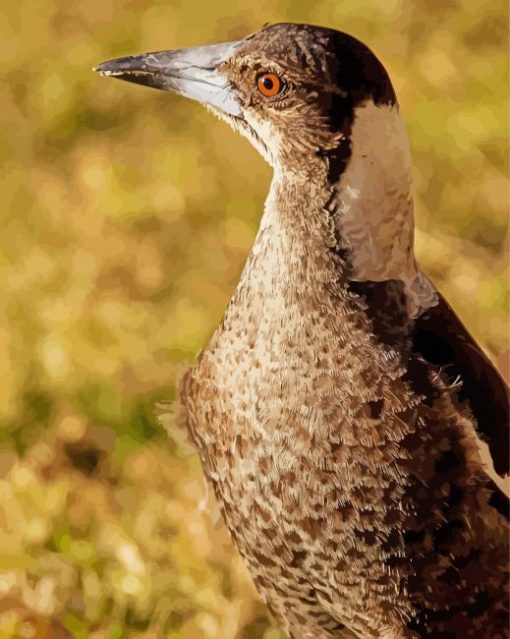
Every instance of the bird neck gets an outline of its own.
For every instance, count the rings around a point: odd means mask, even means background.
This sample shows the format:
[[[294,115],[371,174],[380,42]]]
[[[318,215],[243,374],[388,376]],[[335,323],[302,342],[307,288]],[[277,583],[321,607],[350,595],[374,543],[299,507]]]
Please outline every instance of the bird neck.
[[[281,300],[284,308],[289,299],[304,299],[310,296],[320,298],[321,293],[330,285],[345,279],[347,266],[338,243],[338,237],[331,209],[334,205],[333,190],[316,181],[307,181],[294,174],[283,173],[276,170],[266,202],[264,212],[256,239],[240,282],[240,289],[265,298],[272,296]]]
[[[395,185],[408,183],[404,177],[399,180],[383,170],[382,158],[375,153],[365,155],[365,147],[354,138],[352,159],[338,184],[332,185],[326,179],[327,167],[318,167],[314,179],[303,179],[302,175],[276,169],[255,243],[239,284],[239,295],[247,299],[275,297],[283,313],[290,300],[310,298],[313,304],[321,304],[321,295],[335,296],[337,306],[347,303],[352,291],[361,292],[367,283],[372,297],[375,283],[380,304],[387,290],[396,295],[394,283],[404,296],[408,314],[413,317],[437,302],[435,289],[426,277],[416,267],[413,250],[412,202],[408,191],[399,191]],[[377,176],[370,174],[369,166],[365,164],[365,179],[361,159],[374,163],[380,162],[379,179],[386,177],[384,190],[377,182]],[[390,289],[384,288],[387,282],[391,283]]]
[[[406,295],[409,314],[414,316],[437,302],[435,289],[417,267],[414,255],[414,228],[411,166],[408,140],[398,106],[377,106],[370,100],[355,109],[350,135],[349,156],[342,174],[332,182],[330,165],[321,158],[314,158],[303,171],[289,170],[277,165],[254,250],[255,254],[273,255],[273,273],[285,272],[288,284],[297,277],[300,283],[313,281],[315,285],[328,282],[401,282]]]
[[[301,162],[298,157],[287,158],[283,152],[274,152],[274,177],[262,224],[275,224],[277,218],[297,229],[301,228],[303,244],[313,239],[320,241],[321,232],[323,249],[331,246],[331,234],[335,236],[336,248],[346,252],[350,279],[357,281],[383,281],[391,279],[413,278],[417,272],[413,249],[414,235],[413,201],[411,193],[412,177],[409,145],[403,121],[397,104],[377,105],[370,99],[355,107],[335,147],[315,153],[311,148]]]

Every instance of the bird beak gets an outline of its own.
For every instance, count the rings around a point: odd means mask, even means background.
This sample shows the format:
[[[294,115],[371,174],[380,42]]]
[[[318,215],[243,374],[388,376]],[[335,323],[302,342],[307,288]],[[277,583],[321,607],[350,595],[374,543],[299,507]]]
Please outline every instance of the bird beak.
[[[242,118],[242,110],[235,88],[224,74],[219,69],[222,63],[229,59],[241,42],[229,42],[214,45],[170,51],[157,52],[119,58],[102,63],[94,69],[100,75],[113,77],[135,83],[173,92],[213,107],[224,113]]]

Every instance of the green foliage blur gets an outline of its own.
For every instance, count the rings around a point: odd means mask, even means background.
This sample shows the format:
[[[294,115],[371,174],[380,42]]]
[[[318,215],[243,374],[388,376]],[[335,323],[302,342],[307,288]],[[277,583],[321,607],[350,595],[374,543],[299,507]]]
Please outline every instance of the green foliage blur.
[[[507,8],[503,0],[333,0],[185,2],[181,0],[4,0],[0,14],[2,191],[0,273],[0,638],[191,639],[284,639],[271,624],[224,529],[203,511],[204,487],[199,463],[176,424],[164,430],[155,417],[155,403],[173,399],[179,376],[214,330],[234,289],[254,237],[271,173],[248,143],[195,104],[171,95],[98,77],[91,70],[96,63],[120,55],[237,39],[271,21],[309,22],[345,30],[365,41],[382,58],[396,86],[411,139],[415,176],[418,258],[488,353],[505,369],[507,358],[506,216],[507,212]]]

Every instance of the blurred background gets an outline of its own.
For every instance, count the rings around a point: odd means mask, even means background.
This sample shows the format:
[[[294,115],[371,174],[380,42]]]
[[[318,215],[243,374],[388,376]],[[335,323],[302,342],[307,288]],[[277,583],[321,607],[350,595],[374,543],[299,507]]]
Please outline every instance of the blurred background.
[[[176,382],[219,323],[252,244],[270,179],[270,171],[247,142],[195,104],[168,94],[98,77],[90,71],[95,64],[112,57],[151,50],[184,47],[240,38],[271,21],[310,22],[345,30],[366,42],[382,59],[396,87],[411,140],[415,174],[418,259],[495,362],[508,375],[507,358],[507,8],[504,0],[318,0],[262,0],[258,3],[224,0],[212,3],[177,0],[5,0],[0,15],[1,130],[0,371],[0,638],[282,639],[283,635],[273,628],[221,523],[214,524],[199,505],[205,491],[198,459],[170,419],[167,434],[155,417],[155,403],[175,398]]]

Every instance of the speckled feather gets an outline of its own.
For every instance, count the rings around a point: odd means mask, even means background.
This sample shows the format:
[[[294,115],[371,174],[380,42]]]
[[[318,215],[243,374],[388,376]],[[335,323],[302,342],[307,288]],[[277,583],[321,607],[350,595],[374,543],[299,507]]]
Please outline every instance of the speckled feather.
[[[276,170],[258,236],[224,320],[182,384],[182,396],[189,427],[231,533],[267,605],[282,628],[295,639],[325,639],[331,637],[483,637],[494,639],[507,637],[507,523],[494,504],[496,490],[481,464],[470,405],[458,397],[462,379],[452,385],[440,366],[428,361],[415,348],[415,326],[407,283],[417,275],[412,248],[412,211],[406,162],[390,155],[388,145],[374,155],[390,157],[384,184],[370,185],[371,179],[359,180],[364,207],[344,194],[353,188],[348,172],[377,170],[344,144],[345,162],[335,180],[330,179],[335,152],[349,134],[355,145],[355,100],[342,126],[333,127],[327,111],[311,113],[297,136],[295,118],[286,122],[280,112],[270,118],[252,106],[253,128],[264,116],[279,144],[263,144]],[[281,49],[289,45],[284,37],[294,36],[292,52],[278,59],[278,69],[296,68],[297,48],[314,63],[313,74],[328,74],[321,36],[314,56],[308,34],[285,25],[252,37],[238,59],[248,66],[247,57],[265,52],[277,41]],[[386,254],[388,267],[370,278],[370,259],[361,255],[371,228],[386,224],[405,244],[406,263],[393,260],[390,245],[375,241],[376,249]],[[398,109],[386,87],[384,104],[378,104],[372,92],[371,108]],[[345,232],[347,199],[355,232]],[[365,108],[370,86],[355,99]],[[438,304],[429,290],[427,306]],[[230,62],[233,76],[241,63]],[[394,184],[406,184],[395,196]],[[389,219],[380,219],[381,208]]]
[[[351,293],[341,277],[342,265],[333,252],[324,253],[318,228],[329,238],[326,210],[316,206],[319,193],[312,185],[308,194],[293,192],[291,184],[277,183],[248,265],[222,324],[183,384],[183,399],[195,441],[233,537],[267,603],[280,624],[294,638],[336,637],[343,624],[362,637],[437,636],[439,626],[444,633],[471,624],[473,631],[451,636],[497,637],[506,626],[505,603],[506,529],[502,517],[489,505],[490,487],[478,459],[468,407],[461,407],[437,370],[415,356],[414,369],[429,396],[418,395],[410,378],[410,324],[403,322],[402,334],[391,347],[378,340],[360,297]],[[492,603],[474,620],[467,602],[480,590]],[[303,224],[296,224],[294,205],[306,206],[308,213]],[[409,620],[420,629],[417,635],[404,629]],[[437,607],[440,624],[431,624]]]
[[[214,489],[227,526],[273,616],[292,639],[350,638],[508,639],[508,503],[482,465],[478,444],[487,442],[496,472],[508,473],[508,388],[443,298],[417,266],[413,249],[414,228],[409,146],[393,88],[383,66],[366,46],[344,33],[306,25],[271,25],[241,41],[203,48],[129,56],[101,64],[98,72],[199,99],[248,139],[274,168],[274,177],[255,244],[222,323],[181,384],[182,419],[200,453],[206,477]],[[261,72],[278,79],[277,91],[269,97],[257,89]]]

